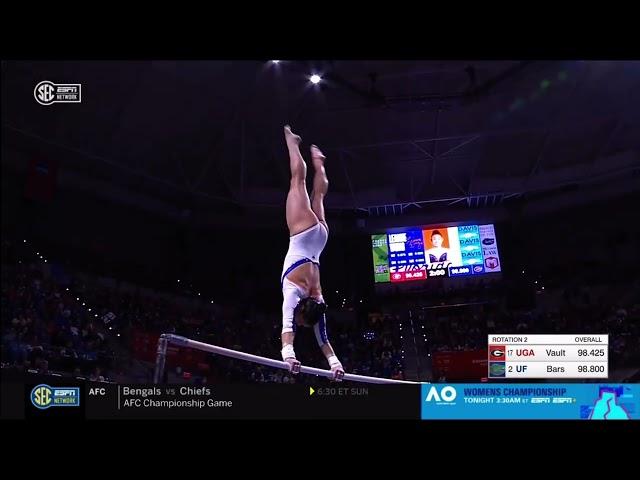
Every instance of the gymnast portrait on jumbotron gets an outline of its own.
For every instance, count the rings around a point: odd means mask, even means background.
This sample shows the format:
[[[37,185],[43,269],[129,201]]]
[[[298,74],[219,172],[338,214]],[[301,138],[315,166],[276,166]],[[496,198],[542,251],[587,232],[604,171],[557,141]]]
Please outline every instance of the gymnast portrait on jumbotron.
[[[450,262],[452,259],[450,249],[445,247],[445,239],[440,230],[432,230],[430,237],[427,238],[433,247],[426,250],[426,259],[427,263]]]

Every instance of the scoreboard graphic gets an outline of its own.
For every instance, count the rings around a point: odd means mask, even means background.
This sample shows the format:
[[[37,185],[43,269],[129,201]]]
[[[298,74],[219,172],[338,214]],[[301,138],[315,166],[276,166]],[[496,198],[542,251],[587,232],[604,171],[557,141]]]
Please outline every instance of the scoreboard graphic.
[[[375,283],[390,282],[403,282],[417,280],[423,280],[434,277],[452,277],[476,275],[501,271],[501,266],[494,226],[489,224],[486,225],[469,225],[448,227],[408,228],[404,230],[372,235],[372,247],[374,270],[374,279]]]
[[[540,378],[547,379],[570,378],[608,378],[608,334],[596,335],[506,335],[489,334],[488,339],[488,378]]]

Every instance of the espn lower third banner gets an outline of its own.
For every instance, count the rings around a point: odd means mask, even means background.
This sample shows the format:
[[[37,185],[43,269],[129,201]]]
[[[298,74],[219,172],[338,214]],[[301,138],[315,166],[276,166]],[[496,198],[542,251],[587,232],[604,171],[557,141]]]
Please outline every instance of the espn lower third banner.
[[[1,418],[50,418],[55,417],[95,419],[176,418],[223,419],[394,419],[433,421],[445,420],[640,420],[640,384],[591,383],[452,383],[387,385],[327,382],[316,386],[271,384],[205,385],[168,384],[158,385],[123,385],[33,374],[2,369],[1,401]]]

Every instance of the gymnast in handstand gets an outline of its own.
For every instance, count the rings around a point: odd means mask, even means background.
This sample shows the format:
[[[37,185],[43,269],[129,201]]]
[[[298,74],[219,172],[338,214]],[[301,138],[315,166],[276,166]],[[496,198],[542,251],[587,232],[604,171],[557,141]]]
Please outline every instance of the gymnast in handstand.
[[[288,251],[285,258],[281,280],[283,294],[282,358],[287,362],[292,373],[299,373],[301,364],[296,358],[294,347],[294,339],[297,326],[312,327],[319,345],[328,362],[334,379],[340,381],[344,375],[344,370],[328,340],[326,326],[326,306],[322,294],[319,264],[320,256],[327,242],[329,230],[326,220],[323,201],[327,193],[329,184],[324,165],[325,157],[317,146],[311,145],[310,150],[311,160],[314,167],[313,187],[310,199],[306,187],[306,176],[307,166],[300,152],[301,137],[292,133],[290,126],[284,126],[284,132],[290,160],[291,180],[286,203],[286,218],[290,236]]]

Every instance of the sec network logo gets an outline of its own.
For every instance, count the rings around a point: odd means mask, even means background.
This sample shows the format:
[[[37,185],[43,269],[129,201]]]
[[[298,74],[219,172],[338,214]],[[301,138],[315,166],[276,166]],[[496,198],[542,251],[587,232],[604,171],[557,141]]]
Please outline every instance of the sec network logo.
[[[30,395],[30,399],[34,407],[43,410],[56,406],[60,407],[65,406],[80,406],[80,393],[78,387],[54,387],[44,384],[40,384],[33,388]]]
[[[58,84],[48,81],[41,81],[34,87],[34,98],[39,104],[47,106],[56,103],[81,103],[81,84]]]

